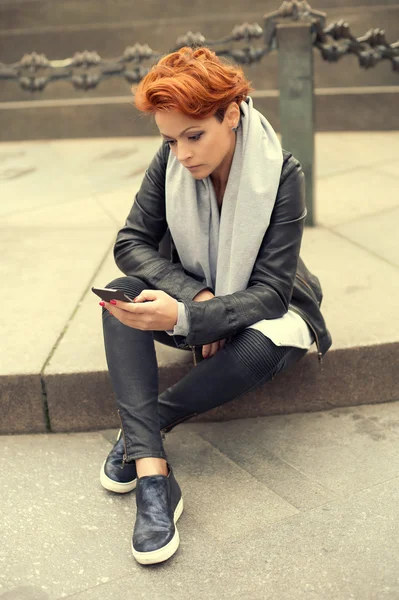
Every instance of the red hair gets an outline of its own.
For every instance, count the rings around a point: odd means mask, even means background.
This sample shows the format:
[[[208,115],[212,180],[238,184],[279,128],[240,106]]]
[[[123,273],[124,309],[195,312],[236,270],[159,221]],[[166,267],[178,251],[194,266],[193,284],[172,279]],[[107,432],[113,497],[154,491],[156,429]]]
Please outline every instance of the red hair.
[[[221,61],[214,52],[204,47],[193,49],[189,47],[184,47],[178,51],[167,55],[160,59],[138,85],[135,94],[135,105],[141,111],[149,113],[166,110],[177,110],[187,116],[198,119],[205,118],[214,114],[222,121],[225,110],[231,102],[235,102],[239,105],[246,97],[251,89],[250,83],[245,77],[241,67],[228,64]]]

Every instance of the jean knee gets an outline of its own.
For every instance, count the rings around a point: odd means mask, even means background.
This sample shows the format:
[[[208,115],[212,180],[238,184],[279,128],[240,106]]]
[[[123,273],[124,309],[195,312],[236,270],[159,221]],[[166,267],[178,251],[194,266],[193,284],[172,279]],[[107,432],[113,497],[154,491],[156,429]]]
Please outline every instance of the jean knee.
[[[268,376],[273,377],[278,366],[289,348],[281,346],[277,346],[268,338],[258,331],[253,329],[248,328],[233,338],[229,345],[232,350],[241,364],[243,364],[256,380],[261,380]]]
[[[295,347],[289,347],[288,351],[281,360],[278,364],[274,372],[274,376],[283,371],[287,369],[300,360],[307,354],[308,351],[309,350]]]

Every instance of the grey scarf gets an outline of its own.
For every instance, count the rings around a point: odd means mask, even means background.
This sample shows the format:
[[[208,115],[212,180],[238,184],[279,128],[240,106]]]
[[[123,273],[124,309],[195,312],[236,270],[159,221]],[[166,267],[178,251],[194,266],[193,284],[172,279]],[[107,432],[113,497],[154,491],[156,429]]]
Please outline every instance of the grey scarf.
[[[183,267],[200,278],[215,291],[215,296],[221,296],[246,289],[264,236],[269,224],[279,185],[283,159],[281,145],[271,125],[253,106],[252,98],[248,97],[241,105],[241,122],[237,133],[236,146],[220,215],[213,186],[209,177],[202,180],[195,180],[187,169],[170,152],[166,172],[166,218]]]

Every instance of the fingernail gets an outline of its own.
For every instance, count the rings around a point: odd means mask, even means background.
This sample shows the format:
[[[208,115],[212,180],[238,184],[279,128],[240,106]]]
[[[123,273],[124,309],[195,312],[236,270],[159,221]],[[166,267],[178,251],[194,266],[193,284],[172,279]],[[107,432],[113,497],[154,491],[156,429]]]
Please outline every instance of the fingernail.
[[[110,304],[115,305],[117,304],[116,300],[110,300]]]
[[[104,301],[100,301],[102,302],[99,302],[99,305],[103,307],[105,306],[105,302]]]

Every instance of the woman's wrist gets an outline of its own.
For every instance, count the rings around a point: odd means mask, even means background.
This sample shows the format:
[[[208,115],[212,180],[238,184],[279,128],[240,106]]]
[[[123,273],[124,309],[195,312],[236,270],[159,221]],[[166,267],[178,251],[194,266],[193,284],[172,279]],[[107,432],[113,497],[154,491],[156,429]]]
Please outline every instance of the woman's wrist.
[[[205,289],[200,292],[194,297],[193,301],[200,302],[209,300],[215,297],[213,293],[209,289]]]

